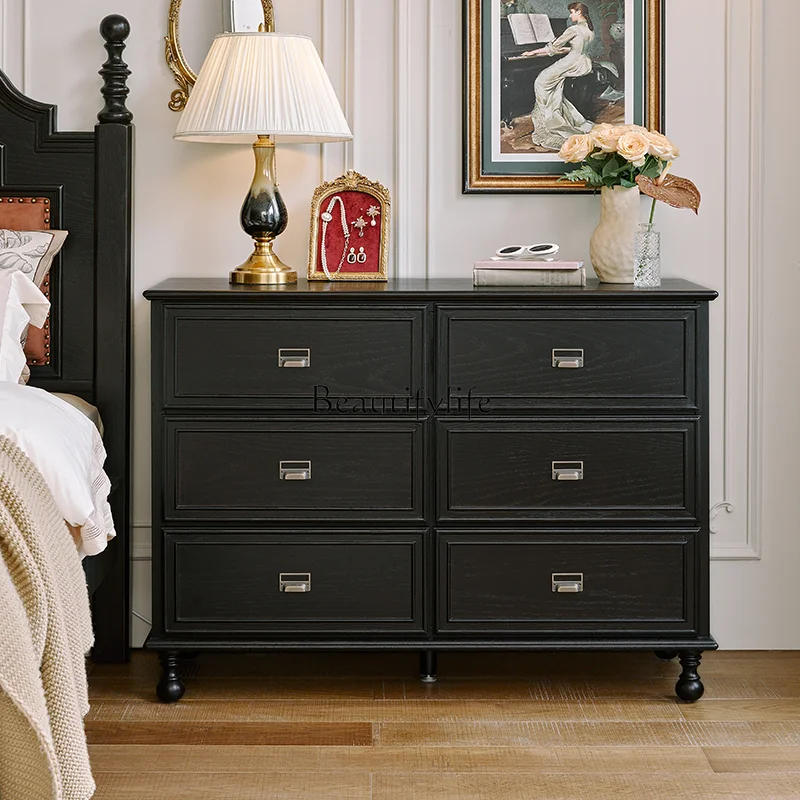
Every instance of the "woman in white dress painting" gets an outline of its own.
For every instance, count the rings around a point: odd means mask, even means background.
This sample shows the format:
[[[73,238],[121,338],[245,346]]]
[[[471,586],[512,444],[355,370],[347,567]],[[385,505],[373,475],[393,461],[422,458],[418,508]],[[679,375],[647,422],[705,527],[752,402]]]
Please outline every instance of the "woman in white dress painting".
[[[585,119],[571,102],[564,97],[564,88],[566,79],[579,77],[589,74],[592,69],[592,58],[587,54],[595,38],[594,29],[587,4],[579,2],[569,3],[570,20],[574,23],[559,37],[542,49],[526,52],[523,56],[538,57],[561,55],[566,56],[543,70],[535,82],[535,106],[532,113],[534,128],[532,139],[535,146],[558,152],[570,136],[589,132],[594,125]]]

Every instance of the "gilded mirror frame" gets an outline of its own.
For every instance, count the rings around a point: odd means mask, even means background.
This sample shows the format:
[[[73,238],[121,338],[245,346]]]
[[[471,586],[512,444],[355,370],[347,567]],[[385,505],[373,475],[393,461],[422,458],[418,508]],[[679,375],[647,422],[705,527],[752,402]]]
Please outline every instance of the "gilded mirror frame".
[[[180,44],[179,29],[179,18],[183,0],[170,0],[168,16],[168,34],[165,38],[165,56],[167,64],[172,72],[179,87],[170,94],[169,109],[178,112],[182,111],[186,104],[191,90],[197,79],[197,75],[187,62]],[[274,12],[272,0],[260,0],[264,13],[264,30],[268,32],[274,32]]]

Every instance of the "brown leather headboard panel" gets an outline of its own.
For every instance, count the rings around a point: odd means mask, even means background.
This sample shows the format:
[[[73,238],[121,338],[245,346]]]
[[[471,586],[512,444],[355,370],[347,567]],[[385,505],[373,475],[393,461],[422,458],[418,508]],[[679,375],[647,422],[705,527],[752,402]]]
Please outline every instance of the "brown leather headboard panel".
[[[33,231],[50,229],[50,199],[45,197],[22,197],[0,196],[0,229]],[[34,349],[44,353],[44,360],[31,361],[30,363],[48,365],[50,361],[50,315],[48,315],[43,329],[30,328],[28,336],[29,345],[34,345]],[[50,279],[48,275],[41,288],[43,293],[50,299]],[[42,337],[44,342],[41,347],[35,346]]]
[[[50,226],[50,203],[49,198],[39,197],[18,197],[0,196],[0,229],[15,230],[48,230]]]

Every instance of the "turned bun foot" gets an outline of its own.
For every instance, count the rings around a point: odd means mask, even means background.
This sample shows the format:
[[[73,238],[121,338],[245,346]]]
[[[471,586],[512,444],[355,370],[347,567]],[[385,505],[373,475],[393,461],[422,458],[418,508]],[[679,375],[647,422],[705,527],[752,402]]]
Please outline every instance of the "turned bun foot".
[[[162,668],[162,676],[158,683],[156,690],[158,698],[165,703],[174,703],[180,700],[183,696],[185,692],[185,686],[180,676],[179,667],[179,653],[172,651],[159,654]]]
[[[704,695],[704,686],[698,673],[697,669],[702,659],[702,653],[693,651],[691,652],[681,652],[679,657],[683,670],[676,684],[676,694],[681,700],[691,703],[698,701]]]
[[[181,679],[168,679],[162,678],[157,685],[157,695],[162,702],[167,703],[174,703],[179,701],[183,696],[185,692],[185,685]]]

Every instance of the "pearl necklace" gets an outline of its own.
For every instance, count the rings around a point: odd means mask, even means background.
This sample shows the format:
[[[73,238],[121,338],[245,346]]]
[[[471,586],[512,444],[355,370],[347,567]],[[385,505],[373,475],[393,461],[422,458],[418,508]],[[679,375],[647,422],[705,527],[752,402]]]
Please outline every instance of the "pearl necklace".
[[[334,207],[338,202],[340,209],[340,215],[342,228],[344,236],[344,244],[341,258],[338,266],[334,274],[338,274],[343,266],[345,259],[350,236],[350,232],[347,224],[346,215],[346,210],[342,199],[338,194],[331,199],[326,211],[322,213],[321,217],[323,222],[322,229],[321,252],[321,259],[323,270],[327,278],[331,281],[332,275],[328,266],[326,250],[327,226],[333,220],[333,216],[332,212]]]

